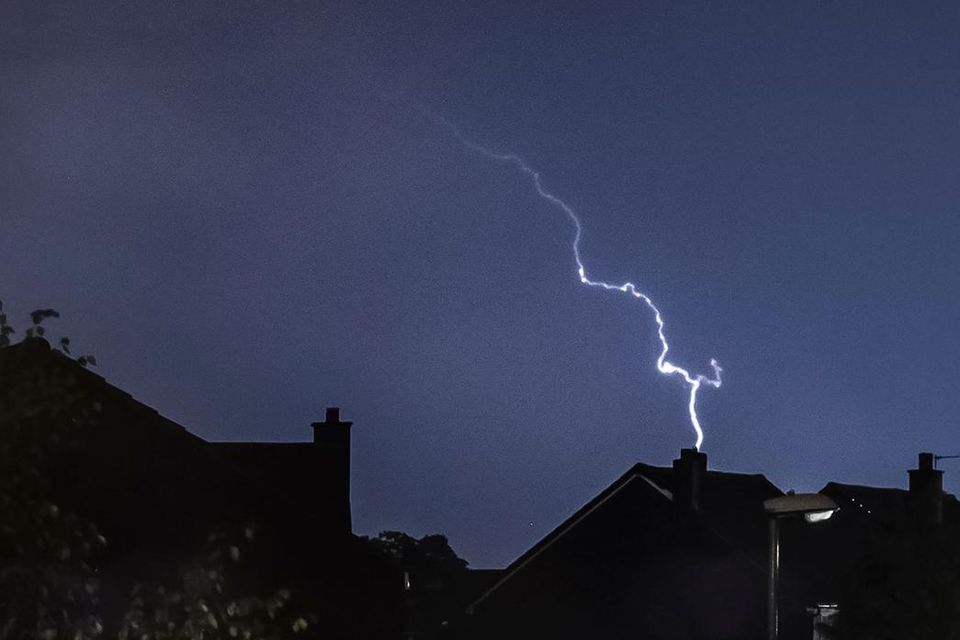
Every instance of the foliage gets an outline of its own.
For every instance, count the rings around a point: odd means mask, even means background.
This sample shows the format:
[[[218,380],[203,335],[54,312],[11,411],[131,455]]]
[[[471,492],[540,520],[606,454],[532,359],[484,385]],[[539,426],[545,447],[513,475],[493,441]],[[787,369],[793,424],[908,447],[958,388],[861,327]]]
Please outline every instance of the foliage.
[[[46,471],[56,465],[59,457],[95,418],[100,408],[96,399],[77,393],[74,378],[67,374],[6,362],[0,377],[0,466],[3,472],[0,488],[0,617],[0,639],[36,637],[48,640],[59,637],[81,640],[98,637],[104,631],[95,610],[98,603],[98,584],[90,563],[107,542],[94,525],[56,503]],[[0,312],[0,344],[7,348],[13,330]],[[34,333],[44,318],[55,317],[53,310],[42,310],[34,316]]]
[[[447,537],[441,534],[424,535],[419,540],[405,533],[397,531],[383,531],[376,538],[368,539],[369,543],[402,570],[407,573],[414,588],[423,584],[434,583],[449,575],[465,571],[468,565],[467,561],[457,556],[450,546]]]
[[[60,314],[53,309],[48,308],[44,309],[38,309],[31,312],[31,316],[32,326],[26,331],[26,338],[37,337],[43,337],[45,334],[45,329],[42,325],[43,320],[50,318],[59,318]]]
[[[60,316],[53,309],[39,309],[31,314],[32,325],[22,343],[12,346],[9,336],[15,333],[0,305],[0,349],[7,352],[0,360],[0,588],[0,640],[31,638],[39,640],[91,640],[106,635],[100,584],[95,568],[96,560],[108,551],[106,540],[95,525],[57,502],[49,471],[63,463],[89,429],[96,428],[106,401],[79,383],[76,368],[66,357],[55,361],[55,366],[42,366],[30,353],[50,348],[41,341],[44,320]],[[291,614],[291,592],[282,589],[265,597],[254,593],[243,595],[236,582],[236,569],[255,536],[252,525],[240,531],[221,530],[210,535],[205,548],[165,584],[137,584],[117,624],[117,637],[155,640],[229,638],[275,640],[301,636],[316,621],[309,616]],[[63,337],[59,343],[62,354],[70,356],[70,340]],[[77,365],[97,364],[93,356],[80,356]]]
[[[45,336],[46,330],[42,323],[49,318],[60,318],[60,313],[53,309],[47,308],[34,310],[30,314],[32,326],[26,331],[25,338],[32,338],[36,337],[41,338]],[[3,303],[0,299],[0,349],[11,345],[10,336],[17,331],[9,324],[6,314],[3,309]],[[59,350],[67,355],[71,355],[70,348],[70,339],[65,336],[59,339]],[[96,366],[96,358],[91,355],[84,355],[77,358],[77,362],[82,366],[89,364]]]
[[[130,608],[120,626],[118,640],[146,638],[157,640],[232,638],[243,640],[280,640],[305,631],[317,621],[313,617],[290,613],[291,592],[281,588],[268,597],[236,594],[236,575],[231,575],[255,536],[253,526],[247,526],[239,536],[236,532],[224,531],[211,534],[200,557],[182,568],[177,583],[171,586],[165,585],[135,586]]]
[[[10,345],[10,335],[16,332],[8,323],[7,317],[3,309],[2,301],[0,301],[0,348],[5,347]]]

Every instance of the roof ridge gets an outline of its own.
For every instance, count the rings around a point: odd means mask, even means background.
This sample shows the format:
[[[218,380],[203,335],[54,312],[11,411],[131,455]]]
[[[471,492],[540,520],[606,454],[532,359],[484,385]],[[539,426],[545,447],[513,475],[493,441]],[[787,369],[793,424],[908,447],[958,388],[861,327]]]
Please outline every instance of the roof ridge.
[[[665,499],[672,501],[659,486],[644,476],[638,469],[639,463],[634,465],[606,488],[557,526],[504,569],[504,575],[486,591],[468,605],[467,612],[472,613],[479,604],[560,538],[575,527],[589,515],[617,494],[637,476],[647,481],[649,488]]]

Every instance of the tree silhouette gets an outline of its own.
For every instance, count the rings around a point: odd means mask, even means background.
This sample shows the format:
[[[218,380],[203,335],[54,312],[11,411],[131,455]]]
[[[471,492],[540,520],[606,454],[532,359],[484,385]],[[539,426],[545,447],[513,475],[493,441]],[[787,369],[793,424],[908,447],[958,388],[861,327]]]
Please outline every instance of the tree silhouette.
[[[0,639],[37,637],[46,640],[63,637],[79,640],[98,637],[104,631],[97,612],[99,586],[90,563],[107,543],[96,526],[56,502],[47,472],[96,417],[99,407],[97,399],[78,393],[73,378],[7,358],[0,373],[0,468],[3,472],[0,488],[0,614],[4,620],[0,628]],[[14,331],[0,311],[0,348],[8,348]],[[47,309],[34,312],[32,332],[36,334],[44,319],[57,316],[55,311]]]
[[[86,431],[96,429],[106,400],[82,385],[69,366],[41,367],[30,356],[30,349],[45,349],[43,321],[60,316],[54,309],[39,309],[30,314],[32,324],[22,344],[13,345],[9,337],[15,333],[0,304],[0,349],[8,350],[0,360],[0,585],[0,640],[30,638],[41,640],[90,640],[110,634],[121,639],[181,639],[200,640],[214,638],[281,640],[309,633],[317,619],[292,612],[290,591],[282,589],[267,595],[243,592],[232,578],[254,538],[254,527],[212,532],[203,548],[163,583],[141,581],[135,588],[123,612],[107,630],[100,596],[101,586],[95,570],[97,560],[109,550],[107,541],[96,526],[56,500],[50,471],[69,460]],[[63,337],[59,343],[62,353],[70,357],[70,340]],[[90,355],[75,359],[79,365],[97,364]]]
[[[417,589],[424,585],[434,584],[453,574],[465,571],[468,565],[467,561],[457,556],[450,546],[447,537],[441,534],[424,535],[419,540],[405,533],[397,531],[383,531],[376,538],[368,539],[375,548],[394,563],[399,569],[406,572],[410,584],[409,588]]]

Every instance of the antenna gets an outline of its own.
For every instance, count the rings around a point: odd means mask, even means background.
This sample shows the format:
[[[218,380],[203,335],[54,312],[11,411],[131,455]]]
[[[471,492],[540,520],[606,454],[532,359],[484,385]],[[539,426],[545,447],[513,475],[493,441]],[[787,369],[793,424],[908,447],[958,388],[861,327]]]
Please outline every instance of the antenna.
[[[960,455],[933,455],[934,463],[934,468],[938,468],[938,463],[940,460],[955,459],[960,459]]]

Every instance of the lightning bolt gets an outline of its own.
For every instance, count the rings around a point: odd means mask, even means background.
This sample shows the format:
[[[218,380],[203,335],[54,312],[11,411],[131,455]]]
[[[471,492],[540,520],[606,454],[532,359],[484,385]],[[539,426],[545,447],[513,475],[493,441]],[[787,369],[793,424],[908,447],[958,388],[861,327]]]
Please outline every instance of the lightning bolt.
[[[538,195],[556,208],[562,211],[573,224],[575,228],[572,250],[581,284],[587,286],[628,294],[642,301],[654,315],[661,350],[656,362],[657,371],[665,375],[679,377],[689,389],[688,408],[690,420],[696,435],[695,448],[699,450],[703,441],[703,432],[696,410],[697,393],[704,384],[718,389],[721,385],[721,375],[722,369],[716,359],[709,360],[714,376],[699,374],[694,375],[666,359],[670,348],[665,333],[665,323],[660,311],[651,298],[631,282],[617,284],[591,279],[588,275],[581,256],[580,245],[583,229],[580,219],[572,207],[543,186],[540,173],[515,154],[495,152],[467,138],[453,123],[434,113],[427,112],[428,116],[441,122],[467,148],[489,159],[511,165],[529,178]]]

